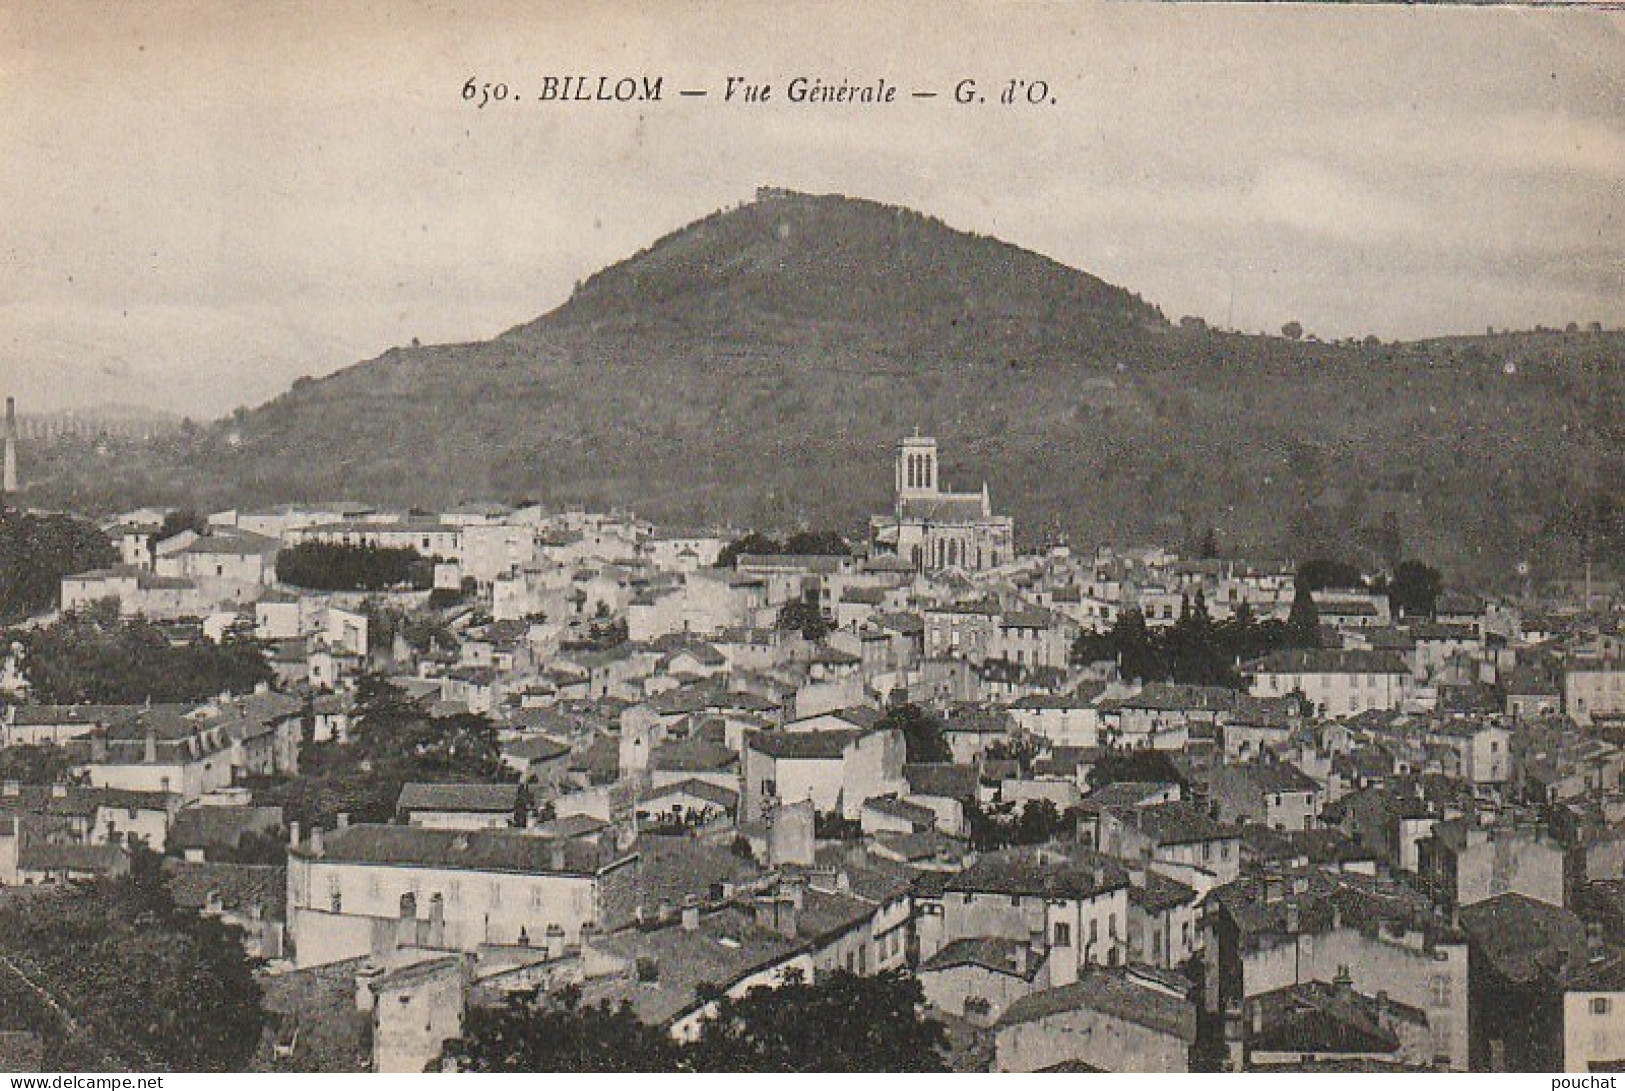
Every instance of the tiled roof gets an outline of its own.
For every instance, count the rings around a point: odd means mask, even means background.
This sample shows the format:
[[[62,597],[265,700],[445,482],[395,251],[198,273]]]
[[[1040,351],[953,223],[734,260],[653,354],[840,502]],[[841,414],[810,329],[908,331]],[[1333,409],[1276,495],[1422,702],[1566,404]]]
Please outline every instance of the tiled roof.
[[[935,825],[937,814],[927,807],[902,800],[895,797],[886,796],[869,799],[863,804],[863,808],[884,815],[908,821],[918,828],[930,828]]]
[[[774,731],[752,732],[747,735],[746,745],[756,752],[781,760],[840,760],[848,747],[866,734],[856,729],[820,731]]]
[[[967,800],[976,798],[978,791],[977,769],[973,765],[952,763],[909,763],[904,765],[904,777],[908,781],[911,794]]]
[[[688,779],[651,790],[638,801],[641,804],[675,795],[685,795],[700,799],[719,807],[731,810],[737,808],[739,797],[738,793],[730,789],[698,779]]]
[[[901,498],[898,505],[898,514],[901,519],[956,523],[972,523],[988,518],[981,493],[969,494],[940,494],[936,496],[912,497]]]
[[[1033,982],[1042,961],[1026,941],[989,936],[958,939],[944,946],[920,966],[920,972],[938,971],[965,966],[972,966]]]
[[[285,866],[272,866],[193,862],[170,858],[164,861],[164,868],[177,905],[184,908],[199,909],[205,906],[211,893],[217,895],[225,911],[246,913],[257,905],[269,919],[285,918],[287,882]]]
[[[1131,886],[1129,892],[1130,902],[1149,912],[1155,913],[1179,906],[1195,904],[1199,897],[1197,890],[1183,883],[1151,870],[1146,870],[1143,884]]]
[[[1515,893],[1509,893],[1464,907],[1459,914],[1462,927],[1474,941],[1477,948],[1502,977],[1516,984],[1528,983],[1548,974],[1555,974],[1573,959],[1583,959],[1588,948],[1584,921],[1568,910]]]
[[[1328,1055],[1395,1054],[1401,1045],[1398,1037],[1384,1026],[1382,1020],[1409,1014],[1409,1022],[1427,1025],[1421,1012],[1401,1012],[1385,998],[1371,998],[1321,982],[1312,982],[1263,993],[1252,1000],[1260,1007],[1261,1028],[1251,1033],[1247,1042],[1253,1052]]]
[[[1249,670],[1260,673],[1306,674],[1311,673],[1408,674],[1409,670],[1402,658],[1395,653],[1375,650],[1343,649],[1287,649],[1274,652],[1248,665]]]
[[[503,754],[527,762],[543,762],[555,760],[570,754],[570,747],[545,736],[535,736],[504,745]]]
[[[1014,1001],[1000,1019],[998,1025],[1007,1026],[1041,1020],[1055,1014],[1084,1010],[1096,1011],[1193,1043],[1196,1037],[1195,1009],[1191,1003],[1136,982],[1126,974],[1093,970],[1072,984],[1031,994]]]
[[[558,840],[519,830],[458,831],[395,825],[362,824],[328,832],[321,859],[338,862],[541,875],[546,874],[592,875],[615,861],[596,846],[575,840]],[[292,849],[293,854],[312,857],[308,846]]]
[[[166,843],[178,849],[220,847],[236,847],[247,832],[277,836],[283,828],[283,812],[280,806],[192,806],[177,812]]]
[[[734,768],[738,762],[738,755],[733,749],[701,737],[692,737],[656,746],[651,754],[650,765],[657,770],[673,772],[715,772]]]
[[[1034,849],[1009,849],[982,855],[975,863],[950,879],[947,890],[975,893],[1087,899],[1128,886],[1128,876],[1121,866],[1106,858],[1083,854],[1066,855]]]
[[[1122,815],[1122,820],[1159,845],[1176,845],[1239,838],[1240,831],[1211,817],[1199,805],[1186,801],[1138,807]]]
[[[501,813],[512,813],[517,805],[519,788],[517,784],[463,783],[427,783],[414,782],[403,785],[397,803],[397,812],[423,811]]]

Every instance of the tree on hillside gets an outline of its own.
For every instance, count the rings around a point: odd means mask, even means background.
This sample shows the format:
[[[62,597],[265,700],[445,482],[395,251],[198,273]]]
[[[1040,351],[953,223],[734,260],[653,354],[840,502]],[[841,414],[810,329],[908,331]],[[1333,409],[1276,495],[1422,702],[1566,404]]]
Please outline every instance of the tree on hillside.
[[[1302,325],[1295,319],[1284,324],[1281,328],[1281,333],[1285,338],[1296,341],[1302,338],[1304,331]]]
[[[940,763],[953,761],[952,754],[943,733],[944,727],[942,720],[916,704],[904,703],[889,708],[877,725],[882,728],[894,728],[901,731],[905,742],[906,761],[910,763]]]

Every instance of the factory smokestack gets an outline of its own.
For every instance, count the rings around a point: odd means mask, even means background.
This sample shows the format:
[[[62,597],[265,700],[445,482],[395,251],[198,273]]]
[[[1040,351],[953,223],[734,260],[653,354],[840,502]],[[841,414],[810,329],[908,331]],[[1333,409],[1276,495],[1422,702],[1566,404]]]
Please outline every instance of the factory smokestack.
[[[14,397],[8,396],[6,400],[4,430],[3,472],[0,472],[0,494],[8,498],[18,490],[16,445],[17,431]]]

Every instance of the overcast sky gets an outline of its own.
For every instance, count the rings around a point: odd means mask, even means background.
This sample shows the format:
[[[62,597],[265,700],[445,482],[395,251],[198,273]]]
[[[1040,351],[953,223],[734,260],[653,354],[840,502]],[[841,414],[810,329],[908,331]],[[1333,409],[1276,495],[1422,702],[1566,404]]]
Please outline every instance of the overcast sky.
[[[206,415],[265,400],[301,374],[321,374],[407,342],[482,339],[556,307],[576,280],[764,184],[893,201],[1026,246],[1138,292],[1167,312],[1273,331],[1290,318],[1326,338],[1373,333],[1389,338],[1595,320],[1625,324],[1625,12],[1514,8],[932,5],[551,5],[10,3],[0,13],[0,386],[32,410],[129,401]],[[1058,102],[1044,109],[957,108],[941,97],[885,107],[727,106],[718,93],[726,76],[876,79],[947,94],[957,79],[1045,78]],[[667,101],[644,105],[511,104],[475,111],[459,93],[470,75],[532,92],[557,72],[664,75]],[[677,99],[677,87],[712,88],[709,99]]]

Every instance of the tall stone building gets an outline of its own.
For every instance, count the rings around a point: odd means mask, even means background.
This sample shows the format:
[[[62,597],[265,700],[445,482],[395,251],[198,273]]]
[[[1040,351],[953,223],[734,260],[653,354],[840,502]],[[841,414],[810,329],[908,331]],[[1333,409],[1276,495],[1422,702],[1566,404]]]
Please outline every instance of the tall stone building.
[[[3,441],[3,467],[0,467],[0,502],[9,501],[18,490],[17,459],[16,443],[17,437],[17,429],[14,397],[7,396],[5,404],[5,411]]]
[[[894,554],[921,571],[932,572],[948,569],[976,572],[997,567],[1014,559],[1013,523],[1010,517],[993,514],[986,483],[978,493],[955,493],[942,490],[938,469],[938,445],[935,438],[916,435],[904,439],[899,446],[896,463],[896,506],[893,514],[871,517],[871,537],[876,552]]]

